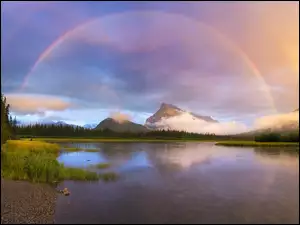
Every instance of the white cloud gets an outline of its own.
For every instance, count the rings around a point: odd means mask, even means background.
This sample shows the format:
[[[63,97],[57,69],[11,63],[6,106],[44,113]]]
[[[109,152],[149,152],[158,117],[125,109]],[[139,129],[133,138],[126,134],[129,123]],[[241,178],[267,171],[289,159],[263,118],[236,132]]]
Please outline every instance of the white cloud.
[[[222,135],[237,134],[253,130],[271,128],[282,128],[283,126],[287,126],[296,128],[299,127],[299,111],[294,112],[282,114],[271,115],[257,118],[252,126],[247,126],[242,123],[234,121],[214,123],[208,122],[204,120],[198,119],[194,117],[190,114],[186,112],[174,117],[168,118],[163,118],[158,122],[154,126],[168,128],[172,130],[176,130],[183,131],[199,133],[212,133],[218,135]]]
[[[259,129],[274,128],[281,128],[286,125],[290,125],[295,124],[299,126],[299,111],[294,111],[296,112],[293,112],[282,114],[271,115],[262,117],[255,120],[253,128],[255,129]]]
[[[164,118],[160,121],[155,124],[160,127],[162,126],[168,127],[173,130],[178,130],[190,132],[200,133],[204,133],[225,134],[235,134],[248,131],[248,127],[246,125],[234,121],[230,122],[225,122],[213,123],[198,119],[192,116],[191,114],[187,113],[183,113],[179,115],[174,117],[168,118]]]
[[[119,112],[112,112],[110,115],[111,118],[119,122],[119,123],[123,123],[125,121],[131,120],[131,116],[127,114]]]

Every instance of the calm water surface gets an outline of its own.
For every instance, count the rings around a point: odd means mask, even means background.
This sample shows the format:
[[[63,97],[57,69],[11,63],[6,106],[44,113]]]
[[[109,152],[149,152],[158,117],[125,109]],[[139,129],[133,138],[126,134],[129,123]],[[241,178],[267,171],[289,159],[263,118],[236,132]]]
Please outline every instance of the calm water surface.
[[[56,223],[214,223],[299,223],[299,154],[291,154],[272,149],[228,147],[216,146],[212,143],[74,143],[64,144],[73,147],[100,149],[99,152],[84,152],[62,153],[59,157],[59,162],[64,162],[66,166],[79,167],[85,167],[102,162],[108,162],[113,165],[108,171],[115,171],[120,175],[120,179],[114,182],[107,183],[101,182],[81,182],[67,181],[61,184],[60,188],[66,187],[72,192],[69,197],[59,196],[55,216]]]

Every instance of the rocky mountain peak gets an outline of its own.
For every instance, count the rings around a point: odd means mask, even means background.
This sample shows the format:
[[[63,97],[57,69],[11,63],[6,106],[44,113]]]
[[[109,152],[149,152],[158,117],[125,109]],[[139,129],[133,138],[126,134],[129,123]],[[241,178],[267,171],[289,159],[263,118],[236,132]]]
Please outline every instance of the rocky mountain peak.
[[[208,122],[217,122],[217,121],[208,116],[202,116],[183,110],[176,106],[172,104],[168,104],[163,102],[164,103],[161,103],[160,107],[157,112],[156,112],[150,117],[146,120],[146,124],[145,125],[149,128],[154,128],[156,127],[156,123],[160,121],[164,118],[164,119],[168,119],[174,117],[182,115],[183,113],[187,113],[194,117],[194,118],[204,120]]]
[[[165,102],[161,103],[160,108],[160,109],[164,109],[165,110],[169,109],[182,110],[176,106],[172,104],[164,103]]]

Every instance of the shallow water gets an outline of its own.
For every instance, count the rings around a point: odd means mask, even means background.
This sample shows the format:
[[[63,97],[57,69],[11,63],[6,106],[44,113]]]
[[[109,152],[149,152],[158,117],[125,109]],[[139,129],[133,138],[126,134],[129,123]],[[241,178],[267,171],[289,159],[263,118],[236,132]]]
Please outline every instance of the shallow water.
[[[212,143],[74,143],[67,146],[74,147],[99,149],[99,152],[86,152],[64,153],[59,157],[59,161],[63,162],[68,166],[83,167],[101,162],[108,162],[113,165],[109,170],[115,171],[120,175],[120,179],[112,183],[96,182],[81,182],[67,181],[61,184],[61,188],[66,187],[72,192],[69,197],[59,196],[57,203],[55,219],[57,223],[299,223],[299,154],[291,154],[273,149],[230,147],[216,146]]]

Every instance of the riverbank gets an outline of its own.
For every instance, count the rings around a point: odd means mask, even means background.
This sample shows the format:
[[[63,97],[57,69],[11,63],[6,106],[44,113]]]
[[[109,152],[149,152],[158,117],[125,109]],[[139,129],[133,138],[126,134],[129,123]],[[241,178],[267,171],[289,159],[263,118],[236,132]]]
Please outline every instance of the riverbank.
[[[43,184],[34,184],[24,181],[14,181],[1,179],[1,224],[7,224],[11,223],[16,224],[24,223],[49,224],[54,224],[55,203],[56,204],[57,193],[54,188],[49,185]]]
[[[295,147],[299,146],[299,142],[269,142],[243,141],[230,140],[220,141],[214,140],[180,139],[150,139],[144,138],[136,139],[114,138],[109,138],[111,139],[105,138],[46,138],[42,137],[44,138],[34,138],[31,140],[50,142],[60,143],[61,142],[99,142],[97,143],[103,142],[107,143],[108,142],[130,143],[134,143],[136,142],[140,143],[155,142],[159,143],[170,142],[208,142],[215,143],[215,145],[225,146],[250,147],[286,147],[295,146]],[[29,140],[27,139],[21,139],[24,140]],[[69,149],[72,151],[72,148]]]
[[[215,144],[215,145],[226,146],[246,147],[294,147],[299,147],[299,142],[264,142],[246,141],[220,141],[216,143]]]
[[[144,142],[142,143],[151,142],[198,142],[217,142],[214,140],[209,140],[189,139],[150,139],[144,138],[136,139],[116,138],[32,138],[32,140],[37,141],[56,142],[122,142]],[[31,140],[27,138],[23,139],[20,140]]]
[[[78,168],[68,168],[58,162],[57,157],[60,150],[60,146],[56,144],[38,141],[9,140],[7,143],[2,146],[1,157],[1,176],[4,178],[14,180],[26,180],[34,182],[51,183],[56,183],[60,181],[67,180],[95,181],[100,179],[106,174],[100,174],[90,171]]]

